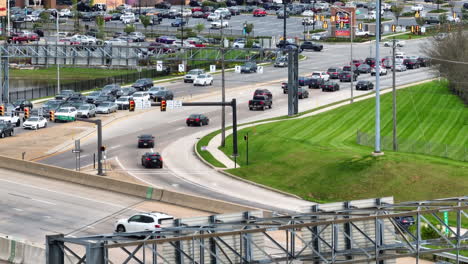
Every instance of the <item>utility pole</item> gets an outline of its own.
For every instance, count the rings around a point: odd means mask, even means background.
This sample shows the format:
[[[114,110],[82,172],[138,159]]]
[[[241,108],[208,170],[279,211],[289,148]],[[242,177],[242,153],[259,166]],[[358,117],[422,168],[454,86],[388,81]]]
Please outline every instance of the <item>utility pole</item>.
[[[397,151],[397,123],[396,102],[396,74],[395,63],[396,59],[395,55],[396,47],[396,41],[394,36],[393,41],[392,62],[393,66],[392,81],[392,87],[393,99],[392,103],[393,121],[393,151]]]
[[[222,80],[222,107],[222,111],[221,116],[222,114],[221,131],[221,147],[225,147],[225,121],[226,123],[225,116],[225,104],[224,106],[225,100],[225,51],[223,35],[223,17],[221,14],[221,46],[222,44],[221,51],[221,64],[222,76],[221,74]]]
[[[380,126],[380,52],[380,48],[381,22],[381,18],[380,13],[381,7],[381,0],[376,0],[377,5],[376,9],[379,14],[375,17],[377,18],[376,25],[376,29],[375,52],[376,54],[375,59],[376,81],[375,112],[375,146],[373,154],[376,155],[382,155],[381,149]]]
[[[284,7],[283,13],[283,17],[284,15],[283,20],[283,46],[286,46],[286,13],[287,15],[286,8],[287,0],[283,0],[283,6],[284,4],[283,9]]]
[[[288,116],[292,116],[298,114],[298,98],[297,94],[298,86],[298,50],[289,50],[288,53],[288,109]]]
[[[353,83],[354,73],[355,75],[353,68],[354,65],[353,60],[353,37],[354,33],[353,16],[353,11],[349,11],[351,20],[350,25],[350,35],[351,41],[350,50],[351,68],[352,73],[351,74],[351,80],[350,84],[351,86],[350,88],[351,92],[351,96],[350,103],[353,103],[354,100],[353,95]]]
[[[57,75],[57,94],[60,94],[61,90],[60,85],[60,59],[58,55],[59,45],[58,47],[59,41],[59,14],[57,10],[56,15],[56,35],[57,33],[56,40],[56,47],[57,55],[56,53]]]

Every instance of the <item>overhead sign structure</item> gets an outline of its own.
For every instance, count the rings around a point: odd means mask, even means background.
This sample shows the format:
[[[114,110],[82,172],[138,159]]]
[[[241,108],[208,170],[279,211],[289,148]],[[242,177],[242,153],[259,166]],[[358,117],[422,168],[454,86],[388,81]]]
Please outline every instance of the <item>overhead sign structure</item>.
[[[167,105],[167,108],[172,109],[174,108],[174,101],[172,100],[168,100],[166,101]]]
[[[175,100],[174,103],[174,108],[181,108],[182,106],[182,101],[178,100]]]
[[[240,73],[241,71],[241,66],[236,65],[235,67],[235,71],[236,73]]]
[[[178,67],[179,72],[185,72],[185,65],[183,64],[179,64]]]
[[[212,73],[216,71],[216,65],[210,65],[210,72]]]
[[[135,109],[139,110],[140,109],[147,109],[151,108],[151,102],[148,100],[135,100]]]

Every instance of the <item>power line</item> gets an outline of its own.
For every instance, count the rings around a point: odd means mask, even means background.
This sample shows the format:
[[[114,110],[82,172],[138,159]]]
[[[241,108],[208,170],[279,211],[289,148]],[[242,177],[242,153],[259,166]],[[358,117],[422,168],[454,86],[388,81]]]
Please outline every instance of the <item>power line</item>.
[[[451,63],[462,64],[467,65],[468,63],[468,62],[462,61],[457,61],[442,59],[438,58],[434,58],[430,57],[431,59],[436,60],[447,62]]]

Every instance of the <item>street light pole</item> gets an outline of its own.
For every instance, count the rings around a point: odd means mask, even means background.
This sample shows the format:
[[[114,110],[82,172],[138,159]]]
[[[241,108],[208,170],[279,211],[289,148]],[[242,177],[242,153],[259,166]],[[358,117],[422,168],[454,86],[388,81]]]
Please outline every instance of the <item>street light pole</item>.
[[[222,44],[221,51],[221,68],[222,72],[221,73],[222,80],[221,86],[222,84],[222,103],[223,103],[222,107],[222,111],[221,116],[222,114],[221,131],[221,147],[225,147],[225,124],[226,120],[225,115],[225,104],[224,106],[225,100],[225,60],[224,62],[225,51],[223,35],[223,17],[221,14],[221,46]]]
[[[285,48],[286,44],[286,6],[287,2],[286,1],[288,0],[283,0],[283,45]]]
[[[376,110],[375,117],[375,146],[373,154],[376,155],[382,155],[381,149],[380,126],[380,49],[381,21],[380,10],[381,0],[376,0],[377,6],[376,4],[376,9],[379,13],[376,17],[376,29],[375,52],[375,61],[376,81],[375,112]]]
[[[393,64],[392,83],[392,89],[393,97],[392,104],[393,124],[393,151],[397,151],[397,123],[396,102],[396,77],[395,62],[396,58],[395,54],[396,48],[396,41],[394,36],[393,41],[392,64]]]
[[[352,66],[354,65],[353,60],[353,37],[354,33],[353,16],[353,12],[350,12],[350,16],[351,20],[350,25],[350,35],[351,41],[350,50],[351,70],[352,72],[350,85],[351,95],[350,103],[353,103],[354,98],[353,97],[353,86],[354,70]]]
[[[60,59],[58,55],[56,53],[57,61],[57,93],[59,94],[61,90],[60,87]],[[57,33],[56,40],[56,44],[57,50],[56,48],[57,53],[59,52],[58,51],[59,45],[58,47],[59,39],[59,14],[60,13],[56,12],[56,35]]]

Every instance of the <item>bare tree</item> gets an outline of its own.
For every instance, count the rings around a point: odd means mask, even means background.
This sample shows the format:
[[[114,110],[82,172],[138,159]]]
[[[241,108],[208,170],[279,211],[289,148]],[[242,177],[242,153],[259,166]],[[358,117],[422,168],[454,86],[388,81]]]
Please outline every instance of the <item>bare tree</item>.
[[[399,17],[400,18],[402,13],[404,9],[404,5],[396,4],[398,5],[393,5],[391,8],[391,10],[393,13],[396,19],[396,23],[398,26],[399,21]]]
[[[430,58],[434,66],[433,69],[443,77],[447,79],[449,83],[449,87],[452,92],[461,97],[464,102],[468,105],[468,83],[466,80],[466,76],[468,76],[468,35],[463,33],[462,27],[459,27],[457,31],[449,34],[442,38],[434,38],[430,45],[425,46],[424,53]]]

